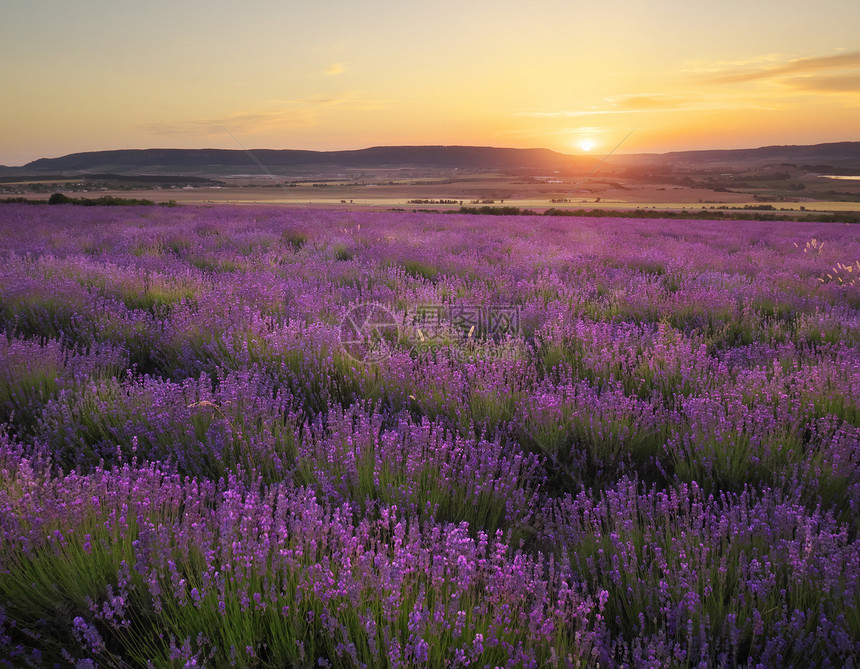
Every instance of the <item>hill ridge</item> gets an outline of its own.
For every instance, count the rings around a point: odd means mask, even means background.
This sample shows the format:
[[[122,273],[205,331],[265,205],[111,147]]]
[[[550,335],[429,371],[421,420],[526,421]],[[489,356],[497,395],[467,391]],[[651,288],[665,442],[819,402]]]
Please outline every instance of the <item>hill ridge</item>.
[[[171,148],[123,149],[81,152],[53,158],[40,158],[20,167],[4,167],[4,171],[27,170],[36,173],[122,173],[148,171],[159,173],[178,171],[258,170],[255,160],[274,170],[341,167],[349,169],[407,167],[492,170],[588,168],[596,163],[598,155],[571,155],[544,148],[518,148],[462,145],[381,145],[357,149],[322,151],[299,149],[257,149],[247,150],[209,148],[193,149]],[[860,168],[860,140],[807,145],[772,145],[754,148],[689,150],[660,153],[615,155],[612,161],[622,164],[653,163],[663,164],[795,161],[837,164],[841,166]]]

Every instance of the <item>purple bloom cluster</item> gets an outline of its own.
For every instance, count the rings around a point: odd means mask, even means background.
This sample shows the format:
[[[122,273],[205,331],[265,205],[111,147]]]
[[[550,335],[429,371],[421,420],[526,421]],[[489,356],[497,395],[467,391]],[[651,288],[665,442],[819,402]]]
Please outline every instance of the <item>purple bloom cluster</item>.
[[[822,224],[502,217],[239,208],[48,208],[6,205],[0,216],[0,666],[423,667],[857,667],[860,643],[860,290],[827,275],[860,259],[860,234],[845,226]],[[391,319],[384,356],[362,362],[343,343],[343,316],[362,303],[378,305]],[[440,322],[431,331],[417,313],[431,304],[444,313],[475,308],[516,310],[517,328],[500,337]]]

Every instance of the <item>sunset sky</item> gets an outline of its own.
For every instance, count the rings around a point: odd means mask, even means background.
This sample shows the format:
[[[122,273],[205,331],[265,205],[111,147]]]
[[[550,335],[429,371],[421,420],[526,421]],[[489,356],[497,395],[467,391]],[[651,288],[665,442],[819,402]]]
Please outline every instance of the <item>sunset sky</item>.
[[[298,2],[255,0],[240,3],[209,0],[148,2],[15,0],[3,2],[0,25],[0,69],[3,91],[0,107],[0,164],[13,165],[79,151],[145,147],[238,148],[228,131],[249,148],[351,149],[376,145],[457,144],[548,148],[569,153],[607,152],[633,130],[620,153],[698,148],[733,148],[860,139],[860,4],[855,0],[739,0],[539,2],[444,0],[423,3],[387,0]]]

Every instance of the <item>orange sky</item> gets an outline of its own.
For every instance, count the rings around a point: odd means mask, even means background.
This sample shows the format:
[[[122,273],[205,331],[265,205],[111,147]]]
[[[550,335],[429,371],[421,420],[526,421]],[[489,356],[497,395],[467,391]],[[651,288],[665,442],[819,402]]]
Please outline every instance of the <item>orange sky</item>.
[[[589,6],[558,0],[527,3],[509,1],[412,3],[385,0],[296,2],[260,0],[240,4],[211,0],[138,3],[28,0],[4,5],[0,36],[3,101],[0,105],[0,164],[19,165],[36,158],[89,150],[159,147],[238,147],[227,131],[249,148],[347,149],[386,144],[462,144],[549,148],[569,153],[607,152],[634,129],[620,153],[810,143],[860,139],[860,4],[853,0],[791,1],[641,2],[609,0]]]

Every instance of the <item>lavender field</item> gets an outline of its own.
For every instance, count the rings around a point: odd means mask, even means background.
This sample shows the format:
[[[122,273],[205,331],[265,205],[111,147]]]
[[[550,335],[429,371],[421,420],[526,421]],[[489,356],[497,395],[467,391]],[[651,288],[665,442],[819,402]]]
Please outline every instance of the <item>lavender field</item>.
[[[860,280],[860,229],[850,225],[475,216],[253,208],[5,206],[0,211],[0,566],[0,667],[857,667],[860,642]]]

